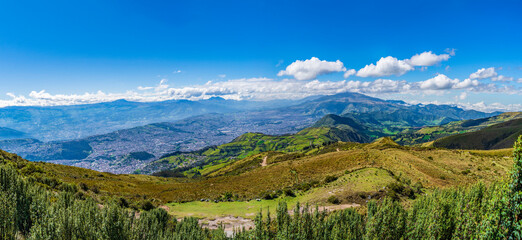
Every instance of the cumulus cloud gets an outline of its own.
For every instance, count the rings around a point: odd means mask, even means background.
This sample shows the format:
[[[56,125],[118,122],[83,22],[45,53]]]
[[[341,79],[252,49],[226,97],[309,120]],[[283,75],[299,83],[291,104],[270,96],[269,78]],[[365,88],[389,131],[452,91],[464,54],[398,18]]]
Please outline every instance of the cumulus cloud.
[[[414,67],[402,60],[397,60],[399,59],[389,56],[388,57],[382,58],[375,64],[370,64],[361,69],[357,72],[357,76],[362,77],[377,77],[395,75],[400,76],[414,69]]]
[[[413,66],[432,66],[439,63],[443,61],[446,61],[450,58],[450,54],[454,55],[454,52],[453,52],[449,54],[442,54],[438,55],[431,52],[433,51],[427,51],[429,52],[424,52],[413,56],[409,59],[408,59],[404,61]]]
[[[304,61],[298,60],[292,63],[286,67],[286,69],[279,72],[277,76],[282,76],[286,75],[291,76],[298,80],[311,80],[316,78],[317,76],[329,73],[347,71],[343,63],[339,60],[332,62],[318,59],[317,57],[311,57],[313,58]]]
[[[345,77],[343,78],[347,78],[351,76],[356,74],[356,70],[354,69],[348,69],[350,70],[346,70],[343,76]]]
[[[498,75],[494,67],[491,67],[487,68],[483,68],[479,69],[475,72],[471,74],[470,74],[469,78],[472,79],[482,79],[494,77]]]
[[[480,83],[476,80],[466,79],[462,81],[458,79],[452,79],[443,74],[438,74],[438,75],[432,78],[425,81],[420,82],[419,85],[421,89],[430,90],[436,90],[459,89],[463,89],[472,87],[480,85],[478,84]]]
[[[377,77],[388,76],[393,75],[400,76],[406,73],[415,69],[415,67],[421,67],[420,70],[422,71],[426,70],[428,66],[432,66],[441,62],[447,60],[454,55],[454,51],[451,51],[447,54],[441,54],[439,55],[435,54],[431,51],[427,51],[422,53],[414,55],[409,59],[400,60],[394,57],[390,56],[381,58],[376,64],[370,64],[361,69],[357,72],[357,76],[362,77]]]

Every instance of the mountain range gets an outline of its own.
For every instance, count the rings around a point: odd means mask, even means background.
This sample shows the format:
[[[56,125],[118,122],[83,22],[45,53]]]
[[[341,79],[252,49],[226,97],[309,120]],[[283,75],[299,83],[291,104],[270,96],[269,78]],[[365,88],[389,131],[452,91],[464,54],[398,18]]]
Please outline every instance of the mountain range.
[[[445,105],[413,105],[400,101],[383,100],[356,93],[342,93],[337,95],[315,97],[292,103],[285,102],[286,106],[274,108],[267,108],[278,104],[233,101],[220,99],[212,99],[202,102],[178,101],[155,103],[137,103],[122,101],[102,104],[49,108],[54,115],[41,108],[29,108],[20,110],[20,114],[35,111],[40,113],[32,115],[29,119],[34,119],[37,114],[41,115],[40,121],[63,122],[67,119],[69,125],[77,121],[80,126],[73,127],[81,129],[81,124],[86,124],[93,123],[88,129],[94,135],[70,140],[47,141],[35,138],[13,139],[0,141],[0,149],[16,153],[30,160],[37,161],[51,161],[117,173],[130,173],[167,154],[177,151],[194,151],[204,147],[226,143],[245,133],[256,132],[271,135],[292,134],[310,126],[327,114],[334,114],[351,118],[354,124],[348,123],[346,129],[355,127],[362,143],[381,136],[397,133],[407,129],[447,123],[453,121],[490,117],[500,113],[487,113]],[[133,119],[132,124],[149,121],[157,123],[122,129],[100,135],[92,129],[96,126],[107,125],[103,131],[112,128],[121,128],[130,122],[123,123],[125,119]],[[44,136],[58,131],[60,124],[55,124],[44,129],[38,134]],[[175,121],[163,121],[211,111],[215,112],[189,117]],[[64,108],[77,114],[64,115]],[[138,112],[152,112],[143,117]],[[114,119],[121,119],[118,123],[110,124]],[[7,119],[23,119],[23,117],[11,117]],[[167,114],[163,116],[164,109],[169,109]],[[367,129],[361,136],[360,129]],[[26,127],[24,133],[32,130]],[[85,123],[80,119],[88,119]],[[88,135],[83,132],[79,136]]]

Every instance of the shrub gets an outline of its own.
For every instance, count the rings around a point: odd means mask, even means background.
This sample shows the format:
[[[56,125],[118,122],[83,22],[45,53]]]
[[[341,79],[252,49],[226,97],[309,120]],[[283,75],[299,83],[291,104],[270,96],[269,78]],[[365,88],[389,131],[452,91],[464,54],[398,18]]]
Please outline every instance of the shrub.
[[[120,197],[118,200],[118,204],[120,207],[127,208],[130,206],[129,202],[124,197]]]
[[[326,200],[330,203],[335,204],[339,204],[341,201],[335,196],[331,196]]]
[[[79,182],[79,187],[84,191],[88,191],[89,189],[88,185],[82,182],[80,184]]]
[[[100,192],[98,186],[94,185],[93,187],[92,185],[91,191],[96,194],[100,194],[98,193]]]
[[[290,197],[294,197],[296,196],[294,192],[290,189],[285,189],[284,192],[285,195]]]
[[[415,191],[417,193],[421,193],[423,188],[423,186],[421,182],[416,182],[412,187],[413,191]]]
[[[154,209],[155,207],[151,201],[149,200],[145,200],[141,202],[141,204],[140,208],[146,211],[148,211]]]
[[[338,179],[338,177],[331,175],[329,175],[325,177],[323,181],[325,184],[332,182]]]

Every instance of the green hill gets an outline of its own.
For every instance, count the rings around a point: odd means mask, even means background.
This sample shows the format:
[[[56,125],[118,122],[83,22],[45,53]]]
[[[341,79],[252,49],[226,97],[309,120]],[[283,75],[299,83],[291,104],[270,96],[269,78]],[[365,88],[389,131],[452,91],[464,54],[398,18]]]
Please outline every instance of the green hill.
[[[229,143],[205,148],[197,151],[187,152],[177,152],[167,155],[143,168],[139,173],[152,173],[165,170],[177,169],[177,171],[186,171],[192,169],[192,171],[184,172],[190,176],[201,174],[202,170],[207,173],[213,169],[222,166],[226,163],[264,152],[272,151],[287,152],[299,152],[314,149],[321,146],[341,141],[346,142],[364,142],[368,141],[369,137],[357,133],[354,129],[333,127],[313,127],[304,129],[295,134],[274,136],[257,133],[247,133],[240,136]]]
[[[0,140],[11,139],[24,138],[28,137],[28,134],[23,132],[19,131],[9,128],[4,127],[0,127]]]
[[[413,145],[433,141],[437,139],[457,134],[472,132],[500,123],[506,122],[514,119],[518,119],[522,118],[522,112],[509,112],[507,113],[503,113],[499,115],[485,118],[457,121],[450,122],[442,125],[434,126],[430,126],[419,128],[413,128],[407,129],[395,135],[391,136],[397,142],[404,145]]]
[[[518,136],[522,135],[522,119],[515,119],[503,123],[499,123],[474,132],[459,134],[439,139],[433,142],[433,146],[452,149],[484,149],[482,150],[509,148],[517,138]]]

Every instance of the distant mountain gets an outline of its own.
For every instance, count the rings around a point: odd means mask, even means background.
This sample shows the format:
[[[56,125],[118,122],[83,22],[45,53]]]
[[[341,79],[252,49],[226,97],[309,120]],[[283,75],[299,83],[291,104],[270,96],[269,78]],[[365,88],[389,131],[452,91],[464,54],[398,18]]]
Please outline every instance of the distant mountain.
[[[0,140],[10,139],[25,138],[30,136],[26,133],[16,130],[9,128],[4,127],[0,127]]]
[[[0,149],[16,153],[30,160],[46,160],[104,171],[119,173],[130,173],[165,154],[177,151],[193,151],[207,146],[224,144],[247,132],[257,132],[270,135],[293,134],[313,124],[327,114],[334,114],[353,119],[354,123],[347,121],[345,125],[353,129],[352,137],[359,135],[361,143],[383,135],[391,135],[411,126],[423,126],[443,123],[451,119],[459,120],[489,117],[497,114],[465,110],[451,106],[440,105],[409,105],[402,102],[383,100],[356,93],[343,93],[335,95],[307,99],[307,101],[290,106],[252,111],[239,111],[216,114],[206,114],[195,116],[172,122],[156,123],[68,141],[56,141],[46,142],[35,140],[14,140],[0,141]],[[112,122],[112,118],[121,119],[133,119],[132,114],[141,121],[144,116],[160,115],[164,110],[163,104],[169,105],[170,103],[159,103],[158,112],[149,105],[138,107],[143,103],[120,102],[114,110],[116,116],[106,115],[106,109],[96,105],[94,109],[104,109],[98,116],[92,117],[100,122],[92,123],[88,129],[94,133],[92,127]],[[174,106],[172,112],[188,112],[192,109],[202,109],[189,106],[202,104],[209,107],[202,102],[179,101],[179,105]],[[134,152],[145,152],[156,157],[147,160],[137,159],[130,155]],[[224,105],[232,105],[240,103],[229,102],[221,105],[216,103],[229,100],[211,99],[212,105],[219,109]],[[78,144],[69,144],[69,142],[86,143],[93,149],[83,148],[76,149],[77,154],[70,154]],[[67,122],[58,115],[53,122]],[[87,106],[83,106],[88,113],[96,112]],[[147,122],[162,118],[163,116],[156,118],[147,118]],[[138,114],[150,110],[155,114]],[[370,130],[361,132],[360,128],[367,128]],[[332,119],[333,123],[344,123],[335,121],[340,120]],[[187,109],[180,109],[184,103]],[[86,122],[95,122],[87,118]],[[127,111],[122,111],[127,104]],[[378,132],[372,131],[380,128]],[[77,117],[77,121],[83,118]],[[101,116],[106,117],[100,120]],[[53,128],[61,125],[57,124]]]
[[[487,150],[494,149],[511,148],[516,140],[522,133],[522,119],[515,119],[505,122],[496,124],[474,132],[459,134],[439,139],[433,142],[433,146],[454,149],[478,149]]]
[[[169,122],[193,116],[211,113],[228,113],[249,110],[257,110],[292,105],[302,101],[246,101],[226,100],[222,98],[211,98],[207,100],[194,101],[182,100],[173,100],[158,102],[132,102],[124,100],[93,104],[66,106],[36,107],[8,107],[0,108],[0,127],[12,128],[22,132],[31,133],[31,137],[44,141],[51,141],[83,138],[89,136],[160,122]]]

